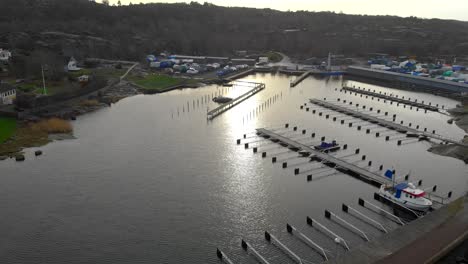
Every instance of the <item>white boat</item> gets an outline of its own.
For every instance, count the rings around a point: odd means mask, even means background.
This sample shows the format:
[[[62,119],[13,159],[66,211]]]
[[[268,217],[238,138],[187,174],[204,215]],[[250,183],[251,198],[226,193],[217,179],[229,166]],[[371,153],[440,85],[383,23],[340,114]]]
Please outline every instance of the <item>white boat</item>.
[[[426,198],[425,197],[426,193],[422,190],[415,187],[414,183],[408,183],[404,182],[396,185],[385,185],[385,184],[380,187],[379,193],[384,197],[396,203],[413,210],[422,211],[427,211],[432,205],[432,201]]]

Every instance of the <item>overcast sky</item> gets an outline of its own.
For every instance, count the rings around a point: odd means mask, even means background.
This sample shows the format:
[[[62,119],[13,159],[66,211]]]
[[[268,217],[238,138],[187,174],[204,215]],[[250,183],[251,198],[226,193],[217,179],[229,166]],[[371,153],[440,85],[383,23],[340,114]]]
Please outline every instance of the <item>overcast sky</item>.
[[[455,19],[468,21],[468,0],[451,0],[447,1],[435,0],[212,0],[208,2],[218,5],[229,6],[237,6],[263,8],[269,8],[281,10],[289,10],[293,11],[300,10],[323,11],[332,11],[353,14],[387,15],[408,16],[415,16],[425,18],[434,18]],[[191,2],[182,0],[165,0],[161,1],[149,0],[121,0],[122,4],[134,3],[165,2]],[[110,0],[111,3],[117,3],[118,0]],[[202,3],[206,1],[196,1]]]

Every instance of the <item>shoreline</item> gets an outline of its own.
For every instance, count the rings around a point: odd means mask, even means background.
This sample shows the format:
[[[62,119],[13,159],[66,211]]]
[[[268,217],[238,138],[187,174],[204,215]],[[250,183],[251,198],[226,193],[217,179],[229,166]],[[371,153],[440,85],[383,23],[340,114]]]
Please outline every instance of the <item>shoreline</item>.
[[[431,148],[427,150],[433,153],[444,156],[452,157],[463,161],[468,165],[468,148],[463,147],[454,145],[444,145],[435,145],[431,147]],[[456,125],[467,133],[468,133],[468,103],[465,99],[460,107],[455,108],[447,110],[449,113]],[[462,141],[468,143],[468,135],[466,135]]]
[[[40,111],[32,113],[21,121],[19,130],[27,127],[29,123],[56,117],[68,120],[74,120],[79,116],[110,106],[125,98],[140,94],[156,94],[163,93],[179,89],[196,88],[211,84],[223,84],[225,80],[211,80],[202,80],[198,83],[189,85],[185,83],[166,88],[159,90],[149,91],[141,87],[130,81],[123,80],[100,93],[96,95],[90,95],[85,98],[80,97],[64,102],[58,103]],[[44,146],[52,141],[66,139],[74,139],[72,132],[56,139],[53,134],[43,137],[33,137],[29,140],[23,138],[25,143],[16,145],[16,151],[12,151],[11,147],[4,150],[6,142],[0,145],[0,161],[9,158],[13,158],[17,155],[21,155],[23,150],[27,148]],[[427,150],[438,155],[452,157],[463,161],[468,165],[468,148],[453,145],[435,144]],[[468,134],[468,101],[465,99],[461,106],[448,111],[452,118],[451,120]],[[257,71],[251,69],[227,78],[226,81],[234,81],[236,77],[241,78],[251,73],[256,73]],[[468,135],[462,140],[468,143]]]

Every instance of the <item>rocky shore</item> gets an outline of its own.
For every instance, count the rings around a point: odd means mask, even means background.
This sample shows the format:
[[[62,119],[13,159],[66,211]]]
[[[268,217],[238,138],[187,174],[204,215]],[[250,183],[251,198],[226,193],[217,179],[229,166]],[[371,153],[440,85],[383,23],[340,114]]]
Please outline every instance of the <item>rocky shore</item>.
[[[458,146],[452,144],[450,145],[435,145],[428,150],[439,155],[447,156],[456,158],[462,160],[468,165],[468,148],[464,147]],[[450,109],[449,112],[453,117],[452,121],[467,133],[468,133],[468,104],[465,99],[464,104],[452,109]],[[468,136],[464,137],[463,142],[468,143]]]
[[[70,139],[74,138],[72,131],[68,133],[48,133],[44,131],[38,131],[34,129],[34,124],[52,118],[59,118],[65,120],[74,120],[80,115],[98,110],[105,107],[109,107],[111,104],[115,103],[124,98],[138,94],[138,90],[131,85],[127,81],[123,81],[118,84],[112,86],[95,96],[89,96],[85,98],[79,98],[55,105],[43,111],[36,113],[26,113],[21,121],[19,121],[17,133],[10,140],[0,145],[0,160],[22,156],[22,150],[26,148],[42,146],[52,141]]]

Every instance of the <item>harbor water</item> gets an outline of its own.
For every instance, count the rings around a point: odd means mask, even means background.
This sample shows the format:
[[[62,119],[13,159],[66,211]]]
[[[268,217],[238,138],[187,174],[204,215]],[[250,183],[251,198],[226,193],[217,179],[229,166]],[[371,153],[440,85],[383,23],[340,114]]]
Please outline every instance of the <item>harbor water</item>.
[[[345,253],[330,238],[306,225],[306,216],[313,218],[342,235],[352,248],[366,241],[337,223],[324,218],[324,209],[341,215],[342,202],[359,209],[358,197],[371,201],[377,188],[345,174],[336,174],[307,181],[306,174],[294,175],[294,168],[311,169],[315,165],[282,147],[256,138],[255,128],[268,128],[310,144],[319,143],[321,137],[348,145],[348,149],[335,154],[375,172],[382,163],[386,169],[395,169],[398,176],[410,173],[415,181],[422,179],[425,189],[437,185],[438,194],[445,197],[450,190],[455,198],[463,195],[467,187],[467,167],[462,161],[428,152],[431,142],[406,141],[399,147],[395,139],[403,136],[372,126],[370,134],[342,124],[312,113],[312,108],[337,116],[339,114],[309,104],[310,112],[299,108],[311,98],[324,99],[339,104],[338,98],[393,114],[400,120],[457,140],[463,139],[464,133],[458,126],[446,123],[450,116],[402,106],[339,91],[343,82],[341,78],[308,78],[294,88],[288,86],[293,77],[284,75],[254,74],[243,80],[265,83],[267,88],[211,121],[207,120],[206,113],[217,106],[210,98],[219,95],[234,97],[243,94],[248,88],[239,86],[227,87],[212,85],[196,89],[184,89],[156,95],[140,95],[127,98],[107,108],[81,116],[73,123],[75,139],[53,142],[41,148],[44,156],[34,157],[34,149],[26,149],[26,162],[20,163],[10,160],[0,162],[0,210],[0,262],[12,264],[47,263],[219,263],[215,253],[217,246],[236,263],[256,263],[253,257],[242,250],[240,242],[243,238],[272,263],[295,263],[277,247],[265,241],[264,231],[268,231],[306,261],[317,263],[323,260],[317,252],[286,232],[286,223],[293,225],[325,248],[330,256]],[[446,108],[456,107],[457,101],[428,94],[397,90],[358,82],[347,83],[442,105]],[[348,220],[365,230],[372,241],[383,233],[347,216]],[[398,226],[377,215],[371,215],[393,230]],[[243,142],[257,142],[250,145],[259,147],[259,154],[244,148]],[[276,154],[280,162],[273,164],[270,158]],[[290,164],[284,170],[280,164],[286,161]],[[375,131],[381,131],[382,136],[376,138]],[[242,145],[236,145],[236,139],[242,139]],[[361,155],[352,155],[358,147]],[[267,159],[260,156],[263,151],[267,152]],[[386,142],[385,135],[390,135],[392,140]],[[368,157],[360,162],[362,153]],[[374,163],[367,168],[368,160]],[[283,127],[289,122],[289,130]],[[291,129],[298,126],[297,133]]]

